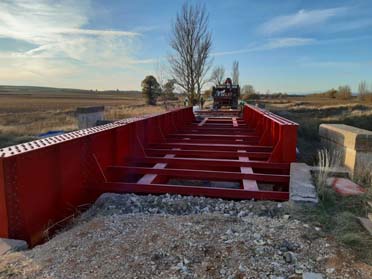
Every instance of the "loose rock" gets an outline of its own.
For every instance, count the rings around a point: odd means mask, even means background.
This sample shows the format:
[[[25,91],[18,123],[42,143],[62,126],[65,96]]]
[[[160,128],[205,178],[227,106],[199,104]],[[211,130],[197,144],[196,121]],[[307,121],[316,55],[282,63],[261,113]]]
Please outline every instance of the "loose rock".
[[[325,259],[341,254],[342,249],[325,238],[314,229],[293,218],[286,219],[281,217],[288,212],[288,205],[282,202],[279,208],[275,202],[229,201],[199,197],[184,197],[176,195],[146,196],[105,194],[98,199],[97,203],[79,217],[70,228],[58,234],[49,241],[30,250],[4,255],[0,261],[0,277],[23,278],[124,278],[151,278],[273,278],[303,278],[309,271],[321,274],[327,274],[327,278],[372,278],[347,263],[330,273],[326,260],[317,261],[316,258]],[[318,236],[311,241],[304,237],[309,229],[316,232]]]

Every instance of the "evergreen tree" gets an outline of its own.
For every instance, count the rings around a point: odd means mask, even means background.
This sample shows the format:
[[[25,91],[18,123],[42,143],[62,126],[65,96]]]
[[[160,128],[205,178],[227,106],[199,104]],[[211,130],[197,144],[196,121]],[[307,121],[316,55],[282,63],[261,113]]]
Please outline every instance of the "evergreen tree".
[[[141,86],[142,84],[142,93],[147,100],[147,103],[150,105],[156,105],[157,99],[161,92],[161,89],[159,84],[154,76],[150,75],[151,76],[146,76],[146,78],[142,81]]]

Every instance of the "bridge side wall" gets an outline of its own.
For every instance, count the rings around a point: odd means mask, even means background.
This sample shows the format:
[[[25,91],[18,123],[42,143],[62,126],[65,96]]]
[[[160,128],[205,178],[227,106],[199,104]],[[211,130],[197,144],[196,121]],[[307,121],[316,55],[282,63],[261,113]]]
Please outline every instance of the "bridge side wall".
[[[251,127],[255,128],[258,135],[260,135],[260,144],[271,146],[273,147],[273,151],[270,161],[275,162],[291,163],[296,161],[296,154],[297,134],[298,124],[289,120],[274,114],[270,112],[251,105],[245,105],[243,109],[243,118]]]
[[[109,165],[118,165],[122,164],[131,157],[144,156],[141,146],[152,142],[161,140],[162,134],[166,134],[181,126],[194,120],[192,108],[186,108],[139,120],[125,120],[101,126],[69,133],[7,148],[0,149],[0,237],[12,238],[25,240],[32,246],[42,241],[51,232],[58,227],[55,224],[73,215],[80,206],[94,202],[98,194],[91,190],[95,184],[105,182],[105,174],[103,170]]]

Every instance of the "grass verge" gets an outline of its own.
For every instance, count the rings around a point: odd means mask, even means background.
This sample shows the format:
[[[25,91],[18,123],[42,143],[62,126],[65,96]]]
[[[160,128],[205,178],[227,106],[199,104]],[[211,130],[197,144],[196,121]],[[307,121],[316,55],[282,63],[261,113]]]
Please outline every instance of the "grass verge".
[[[368,203],[372,198],[371,184],[360,184],[367,189],[367,194],[355,196],[342,196],[337,193],[329,186],[327,186],[327,179],[329,175],[329,169],[339,165],[339,159],[337,154],[324,150],[318,151],[318,164],[320,171],[314,179],[317,189],[319,200],[319,204],[315,207],[305,208],[301,208],[298,213],[298,217],[314,226],[318,226],[322,228],[325,233],[335,238],[340,243],[346,247],[352,249],[357,258],[369,264],[372,264],[372,237],[360,224],[358,217],[367,217],[368,213],[370,209]],[[354,180],[358,182],[363,181],[355,177]],[[369,179],[363,178],[364,181],[372,181]]]
[[[354,251],[357,258],[369,264],[372,264],[372,237],[360,224],[357,217],[366,217],[368,209],[367,201],[370,195],[358,196],[342,197],[333,191],[332,189],[326,188],[319,195],[320,200],[317,207],[304,209],[299,212],[301,216],[300,218],[313,225],[321,227],[325,233],[335,238],[338,242]]]

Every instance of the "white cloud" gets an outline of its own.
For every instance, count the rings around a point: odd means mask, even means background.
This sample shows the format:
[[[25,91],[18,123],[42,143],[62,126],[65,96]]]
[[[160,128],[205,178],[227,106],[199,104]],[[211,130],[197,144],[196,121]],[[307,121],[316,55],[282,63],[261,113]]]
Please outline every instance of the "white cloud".
[[[53,29],[47,30],[51,33],[71,34],[89,35],[104,36],[135,36],[139,35],[138,33],[126,31],[103,30],[80,29],[76,29],[70,28],[71,29],[66,28],[64,29]]]
[[[104,30],[85,28],[89,23],[89,18],[91,14],[90,2],[86,0],[75,1],[71,0],[61,1],[35,0],[17,0],[13,1],[0,1],[0,37],[24,41],[37,46],[26,51],[10,52],[0,51],[0,71],[2,82],[20,81],[26,83],[43,82],[51,80],[57,81],[62,78],[81,76],[89,77],[89,72],[101,72],[115,69],[124,71],[130,69],[134,69],[136,65],[153,63],[152,59],[142,60],[135,59],[135,54],[139,43],[140,33],[120,30]]]
[[[300,28],[312,26],[319,25],[326,22],[330,18],[342,15],[349,9],[345,7],[339,7],[337,8],[324,9],[312,10],[301,10],[294,14],[282,16],[275,17],[265,23],[259,28],[262,33],[269,34],[279,33],[291,29],[296,28]]]
[[[243,49],[229,51],[213,53],[213,56],[220,56],[247,53],[251,52],[264,51],[283,48],[302,46],[313,44],[317,42],[315,39],[309,38],[304,38],[291,37],[287,38],[281,38],[271,39],[264,43],[259,45],[253,45],[250,47]]]
[[[264,49],[270,49],[283,48],[290,47],[301,46],[306,45],[313,44],[317,41],[315,39],[309,38],[300,38],[292,37],[294,38],[289,37],[291,38],[283,38],[273,39],[271,40],[262,47]]]
[[[131,61],[130,60],[130,64],[137,64],[135,65],[142,64],[151,64],[153,65],[157,63],[158,61],[158,59],[136,59]]]

